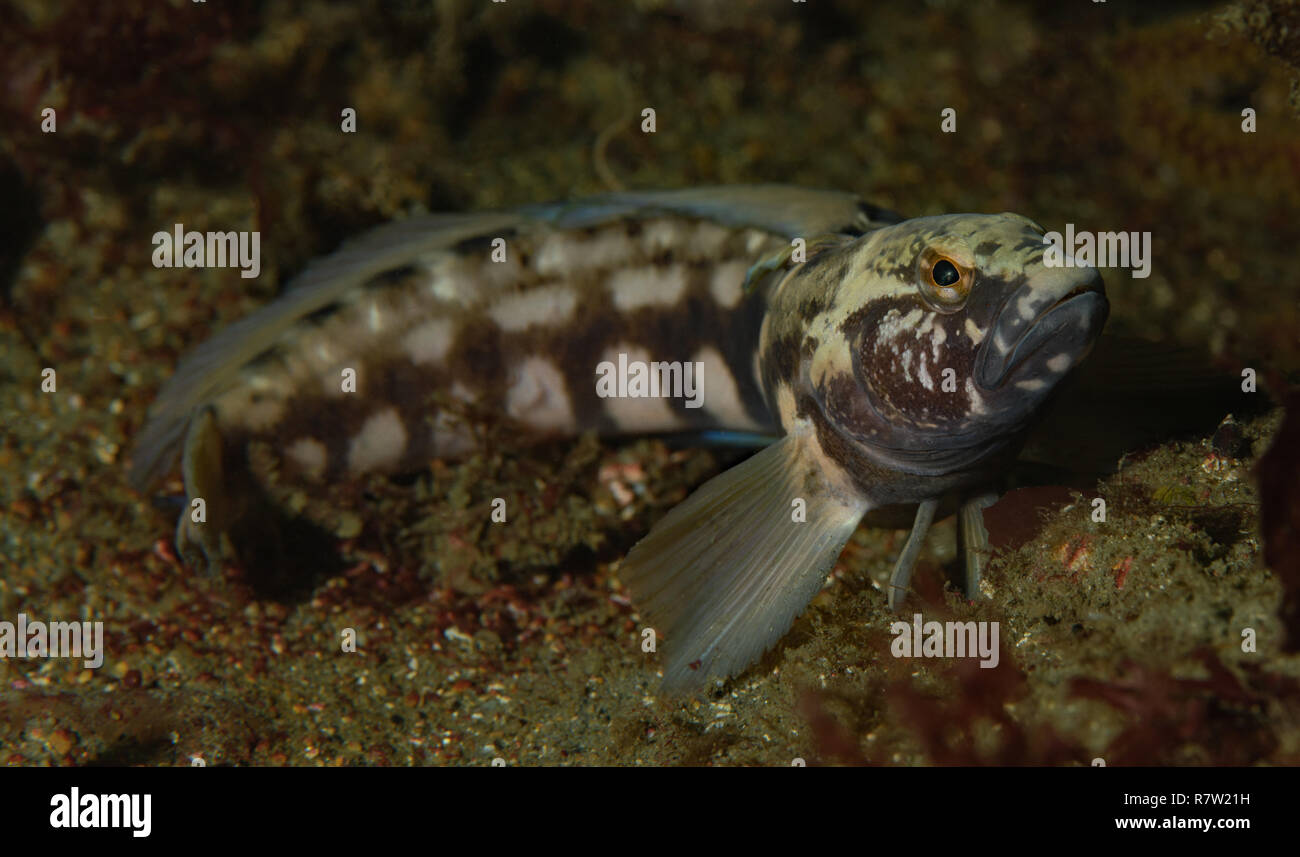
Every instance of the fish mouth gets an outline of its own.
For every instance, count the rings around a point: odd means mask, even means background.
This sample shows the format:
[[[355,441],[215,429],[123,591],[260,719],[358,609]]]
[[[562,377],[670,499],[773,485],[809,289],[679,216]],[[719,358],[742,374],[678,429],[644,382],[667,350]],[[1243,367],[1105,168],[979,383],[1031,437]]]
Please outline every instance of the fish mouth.
[[[1038,302],[1047,304],[1026,324],[1018,307],[1022,300],[1033,300],[1032,296],[1012,295],[1003,307],[990,333],[989,345],[981,351],[974,373],[977,384],[985,390],[993,390],[1004,385],[1012,374],[1030,380],[1041,375],[1058,375],[1067,370],[1050,368],[1043,353],[1069,355],[1069,369],[1087,354],[1105,322],[1109,309],[1100,275],[1093,269],[1092,277],[1082,282],[1077,281],[1058,297],[1045,295]]]

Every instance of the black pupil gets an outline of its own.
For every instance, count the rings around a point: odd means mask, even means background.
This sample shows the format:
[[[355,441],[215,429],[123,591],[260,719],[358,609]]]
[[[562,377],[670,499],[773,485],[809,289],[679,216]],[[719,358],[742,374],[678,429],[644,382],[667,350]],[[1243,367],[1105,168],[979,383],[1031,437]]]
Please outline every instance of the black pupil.
[[[934,266],[933,273],[934,282],[939,286],[944,287],[948,287],[954,285],[961,278],[954,264],[946,260],[941,260]]]

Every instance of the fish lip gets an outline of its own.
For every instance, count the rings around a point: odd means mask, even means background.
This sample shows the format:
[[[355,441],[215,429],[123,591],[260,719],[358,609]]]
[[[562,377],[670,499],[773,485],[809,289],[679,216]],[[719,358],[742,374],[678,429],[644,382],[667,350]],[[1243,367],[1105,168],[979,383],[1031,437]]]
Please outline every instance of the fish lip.
[[[1100,276],[1096,275],[1090,279],[1079,283],[1036,315],[1012,344],[1000,353],[995,347],[983,349],[978,359],[974,374],[977,385],[987,392],[1002,386],[1015,369],[1021,366],[1065,328],[1071,320],[1092,319],[1093,323],[1085,325],[1086,336],[1083,342],[1076,342],[1078,336],[1071,337],[1064,345],[1078,345],[1085,351],[1095,337],[1108,314],[1109,305]],[[1013,293],[1005,301],[990,332],[990,345],[995,345],[998,332],[1003,326],[1007,313],[1016,311],[1011,307],[1019,295]]]

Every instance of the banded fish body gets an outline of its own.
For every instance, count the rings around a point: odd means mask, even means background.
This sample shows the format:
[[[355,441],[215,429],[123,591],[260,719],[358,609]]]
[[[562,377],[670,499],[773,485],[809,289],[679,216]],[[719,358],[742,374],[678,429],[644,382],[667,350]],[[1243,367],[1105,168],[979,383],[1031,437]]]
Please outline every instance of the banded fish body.
[[[474,447],[473,415],[491,414],[532,437],[720,430],[781,438],[706,484],[668,514],[627,557],[620,572],[640,610],[663,639],[666,685],[682,689],[737,673],[776,642],[810,600],[864,514],[882,505],[917,504],[917,524],[892,581],[901,590],[939,499],[957,497],[978,529],[978,507],[1052,389],[1088,353],[1104,322],[1108,306],[1094,268],[1046,268],[1041,228],[1019,215],[951,215],[905,220],[845,193],[776,186],[745,186],[603,196],[501,212],[414,218],[379,229],[308,268],[279,300],[222,332],[189,356],[160,394],[133,455],[133,480],[144,487],[165,474],[180,455],[188,496],[206,498],[206,524],[181,516],[177,546],[212,551],[243,509],[227,487],[252,441],[264,442],[306,480],[328,480],[415,469],[434,457],[458,457]],[[603,397],[597,389],[598,366],[635,362],[699,366],[700,396]]]
[[[288,470],[322,481],[419,468],[435,457],[456,458],[474,447],[474,419],[483,414],[518,425],[520,439],[573,435],[590,429],[609,435],[707,429],[778,432],[754,373],[763,300],[743,289],[748,269],[805,233],[861,233],[896,218],[848,194],[762,186],[614,195],[499,212],[416,217],[376,229],[308,267],[274,303],[221,331],[186,358],[160,393],[133,451],[131,481],[140,486],[152,485],[182,457],[187,496],[205,499],[206,524],[181,516],[177,544],[212,554],[244,510],[238,486],[251,441],[269,445]],[[596,366],[621,355],[660,362],[703,362],[703,407],[691,407],[684,398],[602,398],[595,389]]]

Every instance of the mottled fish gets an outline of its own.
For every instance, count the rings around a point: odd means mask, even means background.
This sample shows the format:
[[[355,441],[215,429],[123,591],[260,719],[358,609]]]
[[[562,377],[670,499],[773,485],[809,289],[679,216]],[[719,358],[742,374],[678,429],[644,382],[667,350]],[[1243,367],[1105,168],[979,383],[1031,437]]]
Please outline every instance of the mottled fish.
[[[206,523],[181,516],[177,546],[213,551],[242,510],[229,476],[245,469],[249,442],[264,441],[303,479],[326,480],[417,469],[432,458],[461,456],[474,447],[473,424],[464,414],[490,412],[533,436],[724,432],[775,442],[703,485],[659,522],[625,559],[619,572],[641,612],[660,637],[668,688],[688,688],[742,671],[783,635],[820,587],[849,537],[869,510],[902,504],[916,507],[913,530],[890,578],[890,605],[900,603],[923,538],[941,503],[958,507],[970,595],[977,595],[983,507],[1050,392],[1090,352],[1109,308],[1096,269],[1044,266],[1043,228],[1017,214],[932,216],[906,220],[845,193],[776,186],[744,186],[602,196],[499,212],[418,217],[380,228],[306,269],[280,299],[217,335],[187,358],[160,394],[133,457],[133,480],[144,487],[166,474],[180,455],[188,497],[206,499]],[[597,390],[598,365],[698,364],[703,396],[603,397]]]

